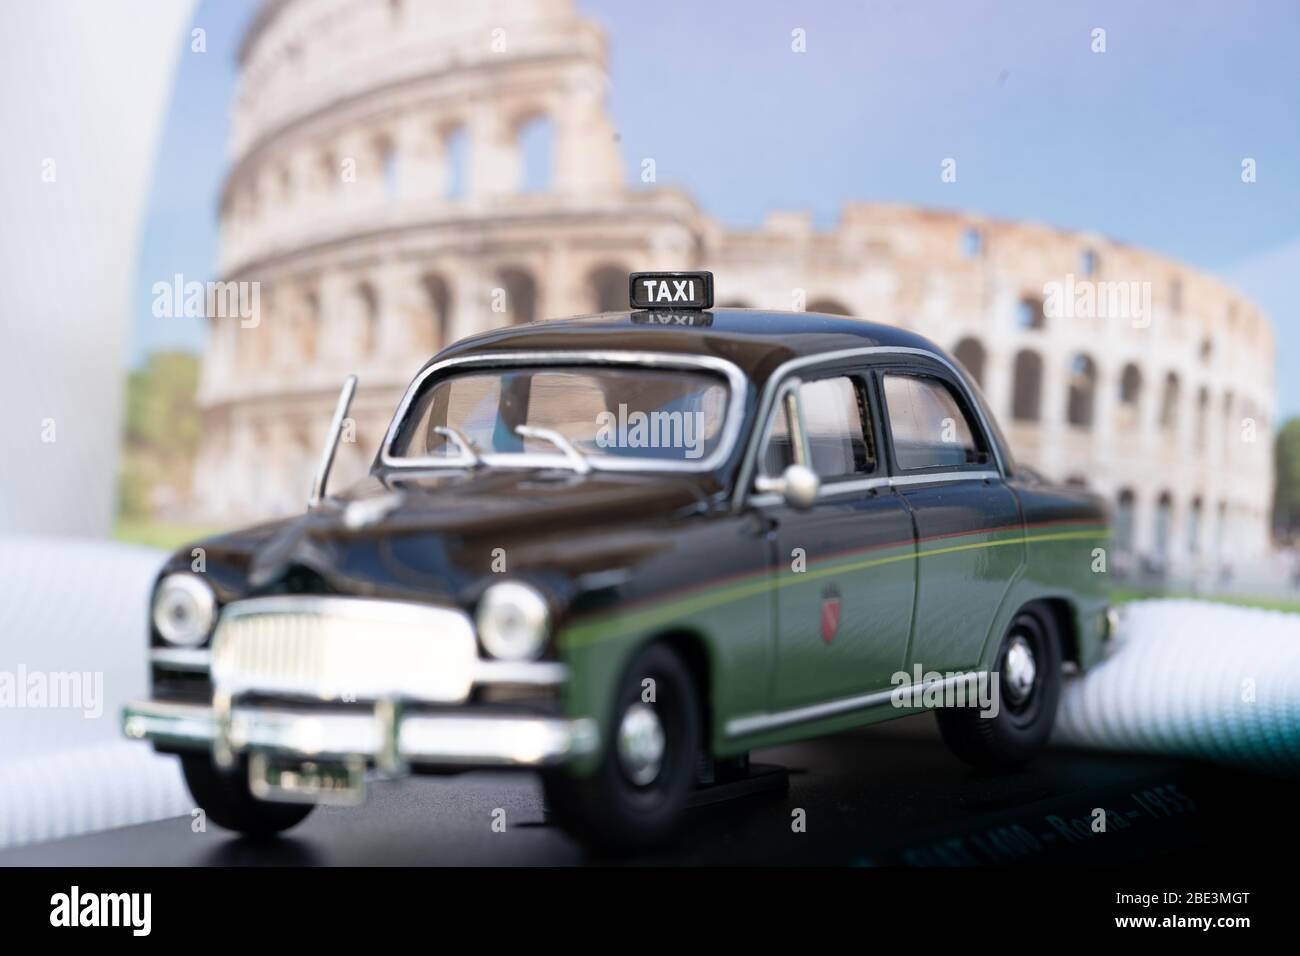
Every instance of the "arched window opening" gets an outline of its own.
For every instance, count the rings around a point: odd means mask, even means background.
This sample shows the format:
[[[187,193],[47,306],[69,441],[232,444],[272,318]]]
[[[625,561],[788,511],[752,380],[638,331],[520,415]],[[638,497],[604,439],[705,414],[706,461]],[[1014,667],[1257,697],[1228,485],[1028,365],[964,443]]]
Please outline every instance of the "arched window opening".
[[[327,150],[320,157],[317,170],[318,184],[321,192],[328,194],[336,190],[341,181],[341,171],[337,157],[333,151]]]
[[[295,364],[314,360],[317,353],[317,342],[319,335],[319,299],[315,293],[307,292],[299,301],[292,315],[289,348],[295,359]]]
[[[1038,421],[1040,416],[1042,373],[1042,361],[1038,354],[1027,350],[1017,354],[1014,364],[1014,371],[1012,419],[1019,421]]]
[[[1230,460],[1233,453],[1235,444],[1233,440],[1234,430],[1234,394],[1229,390],[1223,395],[1222,410],[1222,434],[1224,457]]]
[[[602,265],[591,271],[588,281],[592,306],[595,312],[621,311],[627,308],[629,303],[629,270],[617,265]]]
[[[1171,492],[1165,491],[1159,497],[1155,516],[1154,543],[1155,552],[1161,559],[1167,559],[1169,554],[1172,525],[1173,502]]]
[[[360,356],[368,356],[373,354],[378,344],[378,299],[372,286],[366,282],[359,282],[344,298],[341,311],[344,332],[355,345],[355,353]]]
[[[421,283],[427,307],[427,314],[432,322],[429,331],[432,350],[437,351],[446,347],[452,339],[451,294],[449,284],[440,275],[430,274],[422,278]]]
[[[520,158],[520,191],[524,193],[546,192],[552,185],[553,125],[547,116],[533,116],[519,125],[517,135],[517,146]]]
[[[742,299],[729,299],[719,304],[717,308],[730,309],[748,309],[753,308],[752,304]]]
[[[1119,552],[1127,554],[1132,553],[1134,548],[1134,534],[1136,523],[1136,500],[1134,492],[1126,487],[1118,493],[1114,521],[1114,538],[1116,547]]]
[[[470,145],[468,132],[462,124],[445,130],[443,140],[443,153],[445,172],[444,198],[451,200],[460,200],[466,197],[468,189],[468,166]]]
[[[1180,386],[1179,379],[1176,373],[1168,372],[1165,378],[1164,387],[1161,401],[1159,422],[1161,429],[1172,432],[1177,431],[1178,421],[1178,406],[1180,398]]]
[[[1078,355],[1071,362],[1067,402],[1067,420],[1070,425],[1083,428],[1091,428],[1093,424],[1097,370],[1094,362],[1087,355]]]
[[[1118,416],[1121,427],[1132,428],[1136,426],[1138,422],[1139,411],[1142,387],[1142,378],[1141,371],[1135,363],[1129,363],[1124,367],[1120,380]]]
[[[1099,267],[1099,259],[1096,251],[1090,248],[1086,248],[1081,251],[1079,259],[1079,269],[1082,276],[1089,277],[1095,275]]]
[[[392,140],[387,135],[382,135],[376,138],[374,147],[381,179],[383,196],[386,201],[394,201],[398,196],[400,187],[397,152]]]
[[[1202,450],[1206,447],[1210,401],[1208,390],[1204,385],[1198,390],[1195,430],[1195,443],[1197,448]]]
[[[1217,509],[1217,518],[1215,528],[1215,539],[1214,548],[1216,557],[1222,560],[1226,543],[1227,531],[1226,527],[1228,511],[1227,502],[1221,500]]]
[[[976,383],[983,387],[986,356],[985,349],[979,341],[971,336],[961,340],[955,348],[953,353],[956,359],[964,366]]]
[[[509,323],[517,325],[533,321],[535,317],[537,289],[535,281],[530,273],[520,268],[506,268],[500,274],[501,286],[505,293],[505,308]]]
[[[973,227],[968,227],[962,233],[960,250],[964,259],[976,259],[982,257],[984,250],[984,236],[980,229]]]
[[[1201,547],[1202,501],[1198,496],[1193,501],[1189,512],[1187,530],[1187,544],[1188,552],[1194,555],[1199,554]]]
[[[1017,305],[1016,324],[1018,328],[1026,330],[1040,330],[1046,327],[1046,321],[1043,298],[1034,296],[1025,296],[1020,299]]]

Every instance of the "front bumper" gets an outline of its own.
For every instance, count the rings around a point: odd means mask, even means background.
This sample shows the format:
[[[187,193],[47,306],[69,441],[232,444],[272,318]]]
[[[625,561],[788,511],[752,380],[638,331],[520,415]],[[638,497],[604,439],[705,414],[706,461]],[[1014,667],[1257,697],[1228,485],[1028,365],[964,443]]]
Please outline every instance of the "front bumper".
[[[224,722],[211,706],[152,700],[128,703],[122,714],[123,733],[129,738],[151,741],[167,749],[210,749],[234,754],[257,753],[284,760],[344,760],[360,757],[387,771],[398,771],[411,764],[452,767],[537,767],[561,763],[594,753],[598,743],[595,722],[588,718],[568,719],[551,717],[405,713],[390,707],[347,711],[235,705]]]

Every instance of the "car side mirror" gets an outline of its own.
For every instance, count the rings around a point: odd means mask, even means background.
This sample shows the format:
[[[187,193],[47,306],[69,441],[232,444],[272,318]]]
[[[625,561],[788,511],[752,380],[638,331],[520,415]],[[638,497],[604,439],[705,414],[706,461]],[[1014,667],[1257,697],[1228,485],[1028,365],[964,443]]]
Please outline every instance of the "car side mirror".
[[[813,470],[801,464],[790,464],[778,479],[759,475],[755,482],[755,490],[761,493],[773,493],[780,494],[788,505],[799,510],[806,510],[815,503],[820,489],[820,480]]]

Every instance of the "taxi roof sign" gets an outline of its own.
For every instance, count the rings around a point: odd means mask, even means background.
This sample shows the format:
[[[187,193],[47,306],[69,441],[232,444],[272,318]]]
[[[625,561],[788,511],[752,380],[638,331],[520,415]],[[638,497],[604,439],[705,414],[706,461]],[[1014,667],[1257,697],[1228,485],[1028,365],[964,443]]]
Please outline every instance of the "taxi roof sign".
[[[713,273],[706,271],[690,271],[686,272],[635,272],[630,275],[630,304],[633,309],[703,310],[713,307]]]

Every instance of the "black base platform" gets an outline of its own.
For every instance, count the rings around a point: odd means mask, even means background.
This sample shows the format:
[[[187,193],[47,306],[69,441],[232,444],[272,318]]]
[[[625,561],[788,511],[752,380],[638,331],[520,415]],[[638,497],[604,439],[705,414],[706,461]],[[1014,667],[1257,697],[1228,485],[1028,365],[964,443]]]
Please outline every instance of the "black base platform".
[[[921,715],[795,745],[756,751],[749,775],[700,790],[678,841],[629,863],[767,865],[777,864],[922,865],[1045,863],[1126,863],[1164,859],[1241,859],[1253,853],[1284,859],[1300,846],[1290,815],[1300,802],[1300,784],[1226,768],[1151,757],[1051,750],[1027,768],[1007,773],[980,773],[959,762],[942,746],[931,715]],[[540,783],[531,773],[477,772],[449,778],[412,778],[375,784],[363,808],[320,808],[284,838],[261,843],[239,838],[214,826],[195,834],[188,816],[0,853],[0,865],[565,865],[594,862],[544,815]],[[1098,806],[1107,810],[1107,833],[1095,833],[1088,824]],[[492,827],[504,810],[506,830]]]

